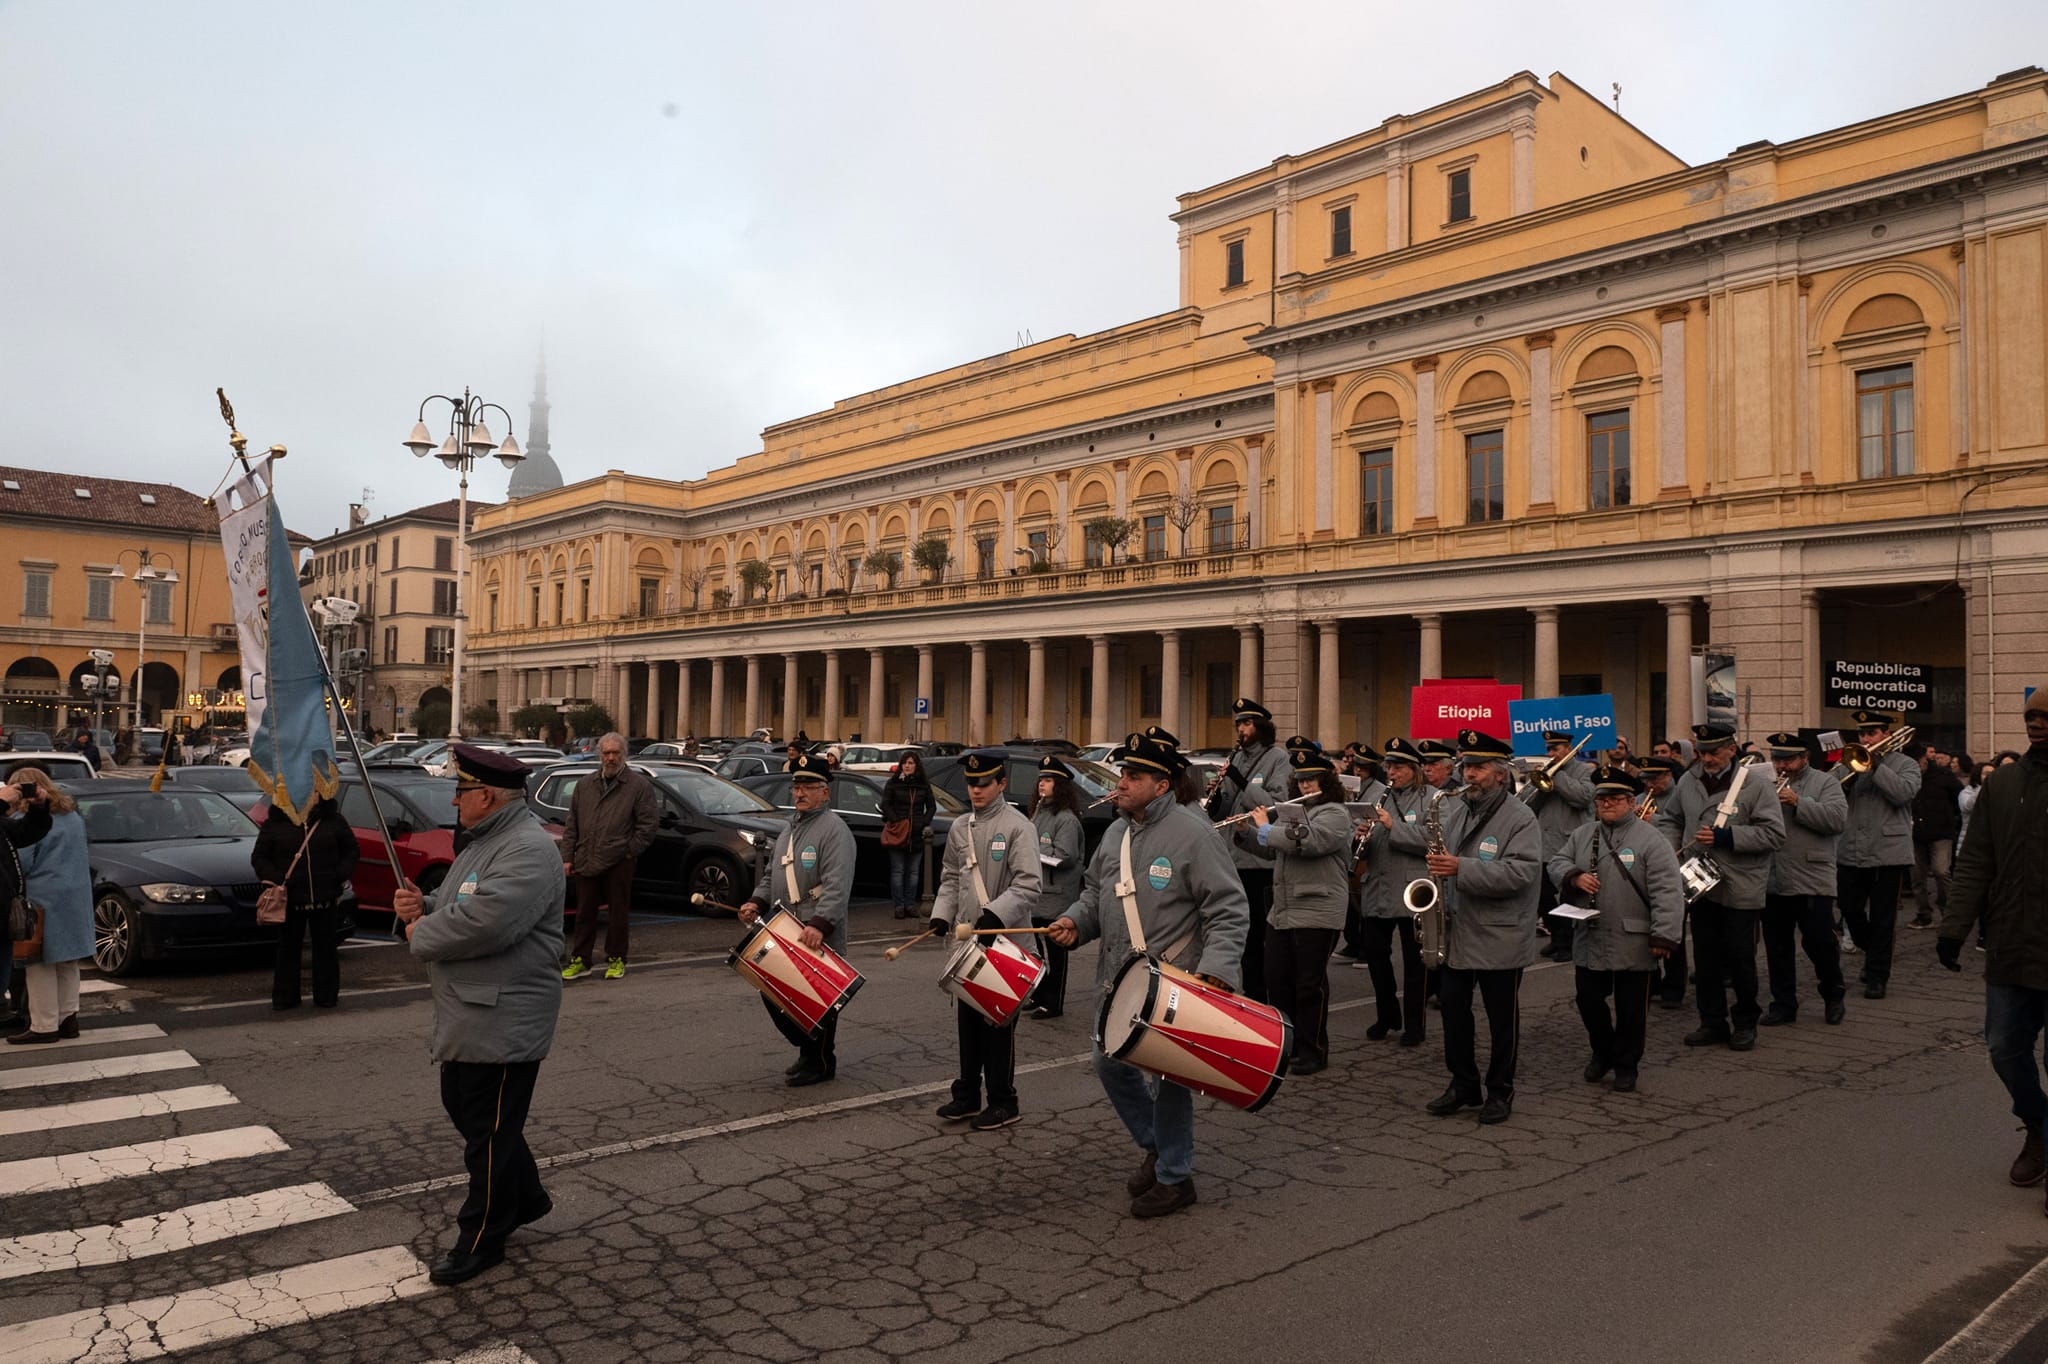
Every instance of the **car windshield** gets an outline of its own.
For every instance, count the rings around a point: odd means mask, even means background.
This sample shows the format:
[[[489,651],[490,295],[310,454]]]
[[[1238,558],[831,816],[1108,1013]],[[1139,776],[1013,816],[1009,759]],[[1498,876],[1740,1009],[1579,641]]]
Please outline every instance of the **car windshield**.
[[[1118,771],[1104,763],[1087,759],[1067,758],[1064,762],[1076,772],[1075,781],[1091,801],[1115,789],[1119,777]]]
[[[387,790],[396,791],[443,828],[456,829],[460,824],[452,802],[456,781],[451,777],[435,777],[428,774],[390,776],[375,774],[375,786],[380,793]],[[391,811],[388,807],[385,814],[389,819]]]
[[[695,808],[707,814],[759,813],[774,810],[774,806],[756,794],[702,769],[665,769],[654,775],[657,782]]]
[[[83,758],[52,756],[20,759],[0,765],[0,779],[11,780],[16,772],[25,768],[40,768],[55,781],[64,782],[91,779],[95,773]]]
[[[182,840],[200,838],[252,837],[254,832],[248,816],[214,792],[188,788],[157,793],[138,791],[106,795],[78,794],[78,807],[92,843],[127,843]]]
[[[965,815],[969,809],[967,803],[935,784],[932,788],[935,806],[938,812],[951,816]]]

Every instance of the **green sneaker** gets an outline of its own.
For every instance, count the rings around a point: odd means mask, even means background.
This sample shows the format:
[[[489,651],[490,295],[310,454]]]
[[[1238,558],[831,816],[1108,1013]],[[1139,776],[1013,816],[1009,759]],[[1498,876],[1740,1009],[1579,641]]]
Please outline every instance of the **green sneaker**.
[[[604,978],[608,980],[614,980],[623,978],[626,967],[625,959],[620,957],[610,957],[604,973]]]
[[[588,973],[589,968],[581,956],[571,956],[568,965],[562,970],[562,979],[566,981],[578,978]]]

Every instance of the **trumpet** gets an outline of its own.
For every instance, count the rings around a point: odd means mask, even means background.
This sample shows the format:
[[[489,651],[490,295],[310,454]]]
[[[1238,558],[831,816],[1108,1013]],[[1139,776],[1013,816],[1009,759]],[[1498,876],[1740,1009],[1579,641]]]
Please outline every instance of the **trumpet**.
[[[1634,818],[1646,822],[1654,816],[1658,807],[1658,801],[1655,795],[1646,793],[1642,800],[1635,809]]]
[[[1841,759],[1835,771],[1836,779],[1845,784],[1855,776],[1869,772],[1883,757],[1902,748],[1913,740],[1915,729],[1910,726],[1901,726],[1870,745],[1851,743],[1844,746]]]
[[[1219,830],[1232,827],[1252,820],[1255,811],[1248,811],[1215,821],[1213,827]],[[1277,803],[1271,806],[1259,808],[1265,809],[1269,816],[1274,812],[1285,808],[1302,805],[1306,803],[1302,797]]]
[[[1527,780],[1539,790],[1547,793],[1553,790],[1556,775],[1566,764],[1574,759],[1591,737],[1590,733],[1580,739],[1565,753],[1529,773]]]

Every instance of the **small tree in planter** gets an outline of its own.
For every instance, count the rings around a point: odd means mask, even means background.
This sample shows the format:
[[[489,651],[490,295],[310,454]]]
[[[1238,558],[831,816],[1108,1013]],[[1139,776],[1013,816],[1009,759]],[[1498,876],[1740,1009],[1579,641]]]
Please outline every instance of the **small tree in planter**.
[[[1106,551],[1105,564],[1114,564],[1117,559],[1117,552],[1125,546],[1131,538],[1136,527],[1136,521],[1110,515],[1094,517],[1083,524],[1084,533],[1104,546]]]
[[[927,583],[941,580],[952,557],[950,546],[944,538],[937,536],[929,536],[917,542],[913,549],[913,561],[925,573]]]
[[[720,587],[711,592],[711,601],[713,609],[726,609],[731,605],[732,593],[728,588]]]
[[[614,729],[613,717],[606,707],[598,703],[591,703],[574,708],[567,713],[566,718],[572,733],[577,736],[601,735]]]
[[[497,706],[486,703],[478,703],[470,706],[464,711],[464,720],[471,734],[487,734],[495,730],[499,723]]]
[[[1174,496],[1168,505],[1165,518],[1179,530],[1180,550],[1184,556],[1188,550],[1188,535],[1192,526],[1202,515],[1201,503],[1190,493],[1181,493]]]
[[[700,565],[687,570],[683,576],[684,586],[689,590],[691,598],[691,607],[693,611],[700,609],[701,599],[701,592],[710,577],[709,569]]]
[[[740,562],[737,567],[737,574],[743,589],[742,601],[750,603],[768,587],[773,576],[768,566],[758,559],[748,559]]]
[[[515,710],[510,717],[510,724],[515,733],[522,737],[541,737],[558,723],[558,714],[553,706],[535,703],[522,706]]]
[[[862,562],[871,575],[880,575],[886,578],[888,587],[893,590],[903,569],[903,556],[894,549],[883,548],[870,552]]]

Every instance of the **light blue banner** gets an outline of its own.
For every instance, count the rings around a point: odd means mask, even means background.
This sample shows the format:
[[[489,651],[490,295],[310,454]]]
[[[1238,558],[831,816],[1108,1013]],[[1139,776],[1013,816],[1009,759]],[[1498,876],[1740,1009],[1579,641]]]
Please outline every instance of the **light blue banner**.
[[[1611,693],[1509,701],[1511,740],[1516,757],[1543,757],[1546,753],[1543,735],[1546,731],[1570,732],[1574,742],[1583,737],[1588,740],[1580,750],[1581,758],[1590,759],[1594,753],[1614,746],[1616,735],[1615,710]]]
[[[299,588],[295,561],[273,489],[268,499],[268,553],[264,602],[267,636],[262,684],[266,702],[249,750],[275,806],[295,823],[302,823],[317,797],[332,796],[338,788],[338,773],[332,756],[323,660]]]

